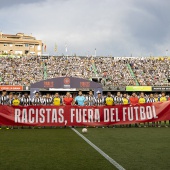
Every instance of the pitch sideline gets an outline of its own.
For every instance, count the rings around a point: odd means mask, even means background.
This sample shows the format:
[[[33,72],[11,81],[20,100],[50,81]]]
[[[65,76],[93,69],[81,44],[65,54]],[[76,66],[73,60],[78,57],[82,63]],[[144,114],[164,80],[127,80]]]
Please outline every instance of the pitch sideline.
[[[104,152],[89,140],[75,129],[76,128],[71,128],[72,130],[84,140],[92,147],[98,152],[106,159],[119,170],[126,170],[124,168],[113,159],[110,157]]]

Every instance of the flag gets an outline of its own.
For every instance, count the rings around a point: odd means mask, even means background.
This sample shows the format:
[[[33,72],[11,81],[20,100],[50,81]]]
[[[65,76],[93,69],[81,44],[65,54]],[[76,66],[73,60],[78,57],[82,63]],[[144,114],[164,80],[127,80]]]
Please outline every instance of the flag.
[[[95,58],[96,56],[96,47],[95,49]]]
[[[67,53],[67,44],[65,44],[65,50]]]
[[[46,45],[44,45],[44,52],[46,52]]]
[[[57,44],[55,42],[55,47],[54,51],[57,52]]]

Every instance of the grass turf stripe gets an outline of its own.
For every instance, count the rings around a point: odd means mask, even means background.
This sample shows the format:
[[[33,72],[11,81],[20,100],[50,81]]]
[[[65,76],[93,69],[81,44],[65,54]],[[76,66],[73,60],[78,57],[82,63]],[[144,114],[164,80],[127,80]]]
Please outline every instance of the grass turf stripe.
[[[104,152],[89,140],[75,129],[76,128],[71,128],[73,131],[83,139],[92,147],[98,152],[107,160],[119,170],[126,170],[124,168],[113,159],[110,157]]]

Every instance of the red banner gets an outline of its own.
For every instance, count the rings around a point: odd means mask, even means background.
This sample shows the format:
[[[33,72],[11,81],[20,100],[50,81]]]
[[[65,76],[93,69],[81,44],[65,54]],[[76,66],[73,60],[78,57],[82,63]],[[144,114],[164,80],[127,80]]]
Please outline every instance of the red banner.
[[[0,125],[25,126],[83,126],[102,126],[106,125],[125,124],[132,124],[146,122],[153,122],[157,121],[170,120],[170,101],[162,102],[143,104],[133,106],[129,105],[104,106],[58,106],[18,106],[19,107],[0,105]]]
[[[0,91],[4,90],[11,91],[23,91],[23,86],[15,85],[0,85]]]

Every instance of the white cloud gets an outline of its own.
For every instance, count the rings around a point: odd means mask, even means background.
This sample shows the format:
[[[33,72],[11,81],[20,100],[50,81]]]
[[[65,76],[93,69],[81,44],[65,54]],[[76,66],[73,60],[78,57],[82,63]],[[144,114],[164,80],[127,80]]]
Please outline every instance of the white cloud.
[[[168,30],[170,25],[168,21],[166,27],[159,26],[165,24],[166,20],[162,20],[162,17],[166,17],[170,12],[164,11],[167,5],[165,2],[163,6],[158,0],[152,1],[153,0],[147,1],[130,0],[123,1],[117,0],[86,0],[82,1],[78,0],[49,0],[39,3],[21,4],[18,6],[12,6],[8,8],[2,8],[0,11],[0,28],[6,33],[11,33],[22,32],[30,34],[31,33],[38,38],[43,40],[47,45],[47,51],[54,55],[54,44],[57,43],[58,47],[58,54],[65,53],[65,44],[67,41],[68,50],[68,54],[75,53],[79,55],[86,55],[89,50],[89,54],[94,54],[94,49],[97,48],[97,54],[100,55],[124,56],[134,55],[149,55],[152,51],[155,55],[159,55],[163,54],[163,47],[165,50],[170,47],[168,42],[164,42],[170,34]]]

